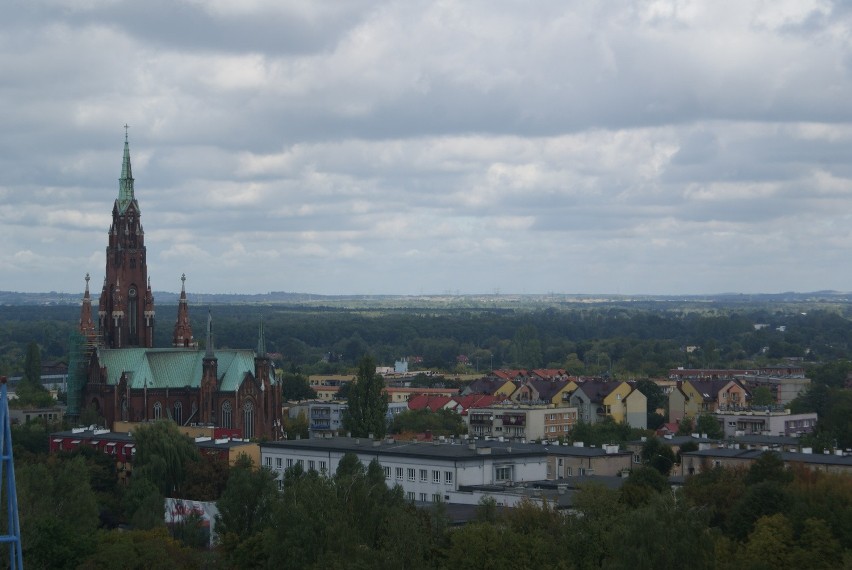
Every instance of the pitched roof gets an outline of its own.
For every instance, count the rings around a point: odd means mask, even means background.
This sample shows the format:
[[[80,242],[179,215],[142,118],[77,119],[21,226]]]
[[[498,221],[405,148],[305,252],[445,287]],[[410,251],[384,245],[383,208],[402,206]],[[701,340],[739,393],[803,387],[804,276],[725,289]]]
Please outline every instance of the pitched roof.
[[[610,382],[588,381],[579,386],[576,392],[580,391],[588,397],[591,402],[600,402],[621,384],[621,382],[615,381]]]
[[[419,394],[411,397],[408,401],[408,409],[413,410],[428,409],[433,412],[441,409],[452,400],[450,397],[438,395],[433,395]]]
[[[151,349],[147,348],[124,348],[122,349],[99,349],[97,355],[100,365],[106,368],[108,384],[114,385],[118,383],[123,373],[127,373],[130,389],[181,388],[185,387],[196,388],[200,386],[203,370],[204,351],[182,348]],[[216,350],[218,379],[221,391],[233,391],[239,388],[247,374],[253,374],[255,353],[250,350]],[[274,383],[274,375],[270,370],[270,381]]]
[[[528,381],[528,385],[534,388],[538,393],[541,400],[551,401],[552,398],[569,384],[569,380],[548,380],[533,378]]]

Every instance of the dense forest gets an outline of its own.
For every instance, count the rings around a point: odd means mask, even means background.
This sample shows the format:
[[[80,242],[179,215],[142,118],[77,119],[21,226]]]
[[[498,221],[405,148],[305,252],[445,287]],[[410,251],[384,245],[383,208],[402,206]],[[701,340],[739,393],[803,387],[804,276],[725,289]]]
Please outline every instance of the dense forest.
[[[259,322],[263,318],[268,350],[281,355],[278,364],[308,373],[331,373],[351,371],[360,355],[371,353],[380,365],[392,365],[396,359],[413,356],[422,357],[419,367],[450,372],[479,372],[498,367],[559,367],[577,374],[597,374],[608,371],[618,376],[635,377],[660,376],[673,367],[739,367],[778,362],[787,357],[812,362],[825,362],[850,358],[852,324],[845,305],[810,307],[799,304],[770,305],[683,307],[668,303],[656,306],[604,305],[553,307],[459,309],[362,307],[355,309],[293,305],[216,305],[212,307],[216,347],[245,348],[255,347]],[[38,342],[44,362],[67,359],[68,338],[80,315],[74,306],[0,306],[0,374],[13,375],[20,372],[28,342]],[[176,306],[158,306],[155,346],[170,346]],[[196,339],[204,343],[207,307],[192,307],[190,311]]]

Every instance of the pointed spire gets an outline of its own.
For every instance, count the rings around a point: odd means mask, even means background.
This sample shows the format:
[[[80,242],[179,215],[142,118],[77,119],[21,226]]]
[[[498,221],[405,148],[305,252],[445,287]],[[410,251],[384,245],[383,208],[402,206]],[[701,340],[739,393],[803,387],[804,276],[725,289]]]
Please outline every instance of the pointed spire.
[[[129,126],[125,124],[125,136],[124,151],[121,174],[119,181],[119,191],[118,204],[120,212],[124,212],[130,204],[135,200],[131,165],[130,156],[128,135],[127,130]]]
[[[266,346],[264,332],[263,321],[263,317],[261,316],[259,328],[259,336],[258,341],[257,356],[262,358],[266,357]]]
[[[80,321],[79,326],[79,330],[89,342],[93,341],[96,335],[96,329],[92,319],[91,306],[91,300],[89,286],[90,276],[87,272],[85,279],[86,283],[84,296],[82,301]]]
[[[209,308],[208,310],[208,317],[206,337],[206,346],[205,359],[210,358],[215,358],[213,350],[213,343],[212,320],[212,314]]]
[[[178,347],[196,347],[197,345],[194,340],[193,333],[189,320],[188,305],[185,289],[185,284],[186,278],[184,273],[181,277],[182,287],[179,303],[177,319],[175,323],[173,339],[173,346]]]

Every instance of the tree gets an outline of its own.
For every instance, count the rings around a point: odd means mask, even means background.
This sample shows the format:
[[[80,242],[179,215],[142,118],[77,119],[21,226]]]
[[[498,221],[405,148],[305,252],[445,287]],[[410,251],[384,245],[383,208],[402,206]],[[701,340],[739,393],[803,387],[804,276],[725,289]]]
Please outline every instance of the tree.
[[[316,398],[317,394],[310,386],[308,378],[305,376],[296,372],[288,372],[283,374],[281,381],[282,399],[288,401],[292,401]]]
[[[180,496],[188,462],[200,460],[198,450],[191,438],[179,432],[175,423],[166,419],[137,427],[134,433],[136,452],[134,459],[134,479],[146,478],[155,484],[164,497]]]
[[[94,549],[94,536],[98,523],[98,507],[96,497],[89,483],[89,473],[84,459],[78,456],[65,458],[52,456],[44,463],[21,465],[16,470],[17,493],[24,559],[27,566],[43,568],[74,568]]]
[[[351,384],[348,400],[348,408],[344,416],[344,428],[350,432],[355,437],[368,437],[371,433],[374,438],[383,438],[387,428],[386,418],[388,406],[387,399],[383,391],[384,387],[384,380],[375,371],[375,360],[370,356],[365,356],[360,360],[356,378]]]
[[[779,453],[771,451],[766,451],[760,455],[757,459],[750,467],[745,478],[746,485],[752,485],[768,481],[772,481],[784,484],[791,482],[793,479],[793,473],[786,469],[783,459]]]
[[[461,416],[456,411],[440,409],[434,413],[427,408],[417,410],[406,410],[394,416],[391,431],[398,434],[407,432],[422,433],[429,431],[435,436],[447,436],[467,433],[467,428]]]
[[[766,386],[759,386],[752,391],[751,406],[769,406],[774,404],[775,400],[771,390]]]
[[[719,422],[712,414],[702,414],[698,416],[696,423],[696,429],[701,434],[706,434],[709,439],[720,439],[724,438],[724,431],[721,424]]]
[[[668,403],[668,399],[665,393],[659,385],[651,380],[647,379],[642,379],[636,382],[636,389],[646,396],[648,412],[650,414],[655,412],[660,409],[665,409]]]
[[[219,512],[216,518],[216,527],[226,556],[231,557],[247,549],[252,543],[250,539],[260,540],[261,534],[269,527],[274,507],[279,498],[276,482],[276,475],[268,469],[254,469],[250,459],[241,459],[233,467],[224,492],[216,504]]]
[[[292,418],[289,416],[285,416],[282,420],[283,433],[287,439],[296,439],[297,437],[305,439],[309,439],[309,423],[306,415],[304,411],[300,411],[296,418]]]
[[[518,328],[513,338],[511,346],[511,355],[513,360],[517,365],[529,368],[535,368],[540,366],[542,358],[541,343],[538,337],[538,330],[534,325],[528,324]]]
[[[24,373],[21,381],[29,384],[32,386],[41,386],[41,352],[37,343],[33,341],[28,344],[24,364]]]
[[[667,477],[675,461],[675,455],[671,447],[663,443],[657,437],[649,437],[643,445],[641,455],[643,463],[655,469]]]
[[[100,534],[97,539],[96,551],[78,566],[79,570],[110,570],[119,565],[122,569],[133,570],[187,570],[202,567],[199,555],[168,536],[167,530],[163,527],[153,530],[114,531]]]

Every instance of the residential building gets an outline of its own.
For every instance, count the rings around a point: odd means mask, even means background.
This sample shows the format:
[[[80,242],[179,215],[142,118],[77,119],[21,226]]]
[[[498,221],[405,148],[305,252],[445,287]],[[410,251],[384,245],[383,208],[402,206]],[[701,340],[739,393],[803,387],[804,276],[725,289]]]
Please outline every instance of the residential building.
[[[735,468],[748,468],[766,451],[759,449],[741,449],[737,446],[730,447],[706,449],[682,454],[681,472],[682,476],[697,474],[705,470],[716,467]],[[852,455],[847,452],[838,452],[834,454],[815,454],[806,449],[804,453],[785,452],[778,452],[786,466],[798,464],[814,471],[822,471],[826,472],[852,475]]]
[[[613,381],[609,382],[588,381],[579,385],[569,398],[570,405],[577,408],[579,419],[584,422],[594,424],[606,417],[610,417],[617,422],[623,422],[633,427],[643,429],[647,429],[647,398],[629,383]]]
[[[577,422],[577,412],[576,408],[547,405],[496,404],[488,407],[478,408],[470,408],[464,417],[470,435],[478,437],[488,437],[530,441],[532,440],[565,438]]]
[[[737,410],[747,409],[749,405],[750,394],[741,381],[735,378],[718,378],[714,379],[691,379],[679,381],[675,388],[669,393],[669,422],[678,422],[687,417],[691,418],[704,413],[714,413],[718,411]]]
[[[719,421],[724,430],[725,437],[731,437],[743,435],[754,435],[791,436],[796,437],[810,433],[815,429],[818,418],[817,413],[792,414],[789,409],[777,411],[745,411],[737,413],[717,413],[713,415]]]

